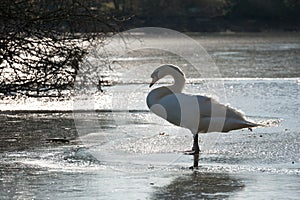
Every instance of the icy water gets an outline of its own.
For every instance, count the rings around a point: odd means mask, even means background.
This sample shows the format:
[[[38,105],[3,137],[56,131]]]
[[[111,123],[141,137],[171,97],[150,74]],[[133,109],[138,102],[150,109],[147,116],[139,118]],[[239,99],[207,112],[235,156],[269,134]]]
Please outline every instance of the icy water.
[[[280,34],[267,34],[193,35],[192,37],[202,45],[214,59],[220,71],[224,92],[223,96],[217,97],[221,101],[245,112],[250,120],[264,123],[266,127],[250,130],[239,130],[224,134],[212,133],[201,136],[202,155],[199,162],[200,166],[198,170],[189,170],[193,157],[184,155],[180,152],[191,148],[192,136],[187,130],[176,127],[157,118],[147,111],[144,100],[149,90],[147,81],[136,84],[122,83],[121,88],[130,89],[135,96],[128,98],[136,106],[127,111],[107,112],[109,105],[100,105],[97,112],[72,114],[73,104],[72,99],[58,101],[53,99],[2,98],[0,107],[2,111],[0,115],[1,128],[0,159],[0,199],[300,199],[300,120],[299,115],[300,99],[300,42],[298,34],[282,33]],[[185,76],[195,78],[186,85],[198,93],[209,94],[202,79],[198,80],[192,72],[187,71]],[[146,63],[156,58],[166,62],[183,62],[169,55],[150,55],[145,54],[138,58]],[[119,63],[128,67],[137,61],[124,57],[119,59]],[[98,96],[103,102],[115,88],[105,88],[106,93]],[[62,140],[54,141],[57,137]],[[75,128],[74,115],[76,120]]]

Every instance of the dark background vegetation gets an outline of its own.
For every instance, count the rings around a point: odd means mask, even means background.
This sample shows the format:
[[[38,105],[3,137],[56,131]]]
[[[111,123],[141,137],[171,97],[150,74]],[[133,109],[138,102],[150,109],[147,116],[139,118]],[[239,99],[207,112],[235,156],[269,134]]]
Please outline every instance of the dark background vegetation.
[[[19,93],[29,96],[60,96],[62,91],[72,87],[78,71],[80,63],[89,50],[89,46],[103,42],[105,37],[117,32],[132,28],[150,26],[170,28],[180,31],[193,32],[258,31],[299,31],[300,25],[300,0],[174,0],[42,0],[2,0],[0,4],[0,95],[14,95]],[[48,91],[55,91],[51,95]]]
[[[145,0],[115,0],[112,8],[118,10],[126,15],[130,15],[134,16],[128,25],[135,26],[154,26],[170,28],[180,31],[203,32],[238,31],[290,31],[299,30],[300,20],[300,0],[191,0],[187,1],[181,0],[155,0],[151,1]]]

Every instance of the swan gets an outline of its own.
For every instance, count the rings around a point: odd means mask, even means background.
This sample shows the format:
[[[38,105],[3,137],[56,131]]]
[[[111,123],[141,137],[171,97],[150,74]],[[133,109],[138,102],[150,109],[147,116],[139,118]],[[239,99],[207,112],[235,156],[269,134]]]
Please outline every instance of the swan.
[[[185,85],[185,75],[181,69],[177,66],[168,64],[156,68],[151,75],[152,80],[149,87],[151,87],[159,80],[169,75],[175,80],[173,85],[159,87],[149,92],[146,99],[147,105],[151,112],[166,120],[174,125],[189,129],[193,135],[193,146],[191,151],[187,151],[187,153],[194,156],[194,167],[198,167],[198,162],[200,149],[198,142],[198,133],[219,132],[227,132],[234,130],[245,128],[252,128],[260,125],[249,121],[248,121],[242,113],[231,107],[220,103],[210,97],[198,95],[193,95],[182,93]]]

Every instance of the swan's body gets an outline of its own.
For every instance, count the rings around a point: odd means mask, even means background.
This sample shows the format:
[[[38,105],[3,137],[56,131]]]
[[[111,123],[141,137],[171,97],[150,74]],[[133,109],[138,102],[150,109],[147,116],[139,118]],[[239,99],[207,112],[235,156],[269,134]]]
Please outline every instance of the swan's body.
[[[233,130],[244,128],[258,126],[251,122],[245,120],[244,116],[239,112],[228,106],[226,106],[217,102],[211,98],[205,96],[195,95],[190,95],[182,93],[174,93],[166,87],[161,87],[151,91],[147,98],[147,104],[151,111],[175,125],[187,128],[191,130],[193,134],[201,133],[214,132],[227,132]]]
[[[199,95],[190,95],[182,93],[185,83],[185,75],[178,67],[171,65],[163,65],[156,69],[151,76],[153,80],[150,85],[150,87],[158,80],[168,75],[172,76],[174,79],[174,85],[160,87],[153,90],[147,95],[147,104],[150,110],[157,115],[165,119],[175,125],[187,128],[194,134],[194,143],[193,148],[194,154],[199,154],[198,137],[198,133],[217,132],[227,132],[233,130],[258,126],[257,124],[247,121],[242,113],[228,106],[223,105],[211,98]]]

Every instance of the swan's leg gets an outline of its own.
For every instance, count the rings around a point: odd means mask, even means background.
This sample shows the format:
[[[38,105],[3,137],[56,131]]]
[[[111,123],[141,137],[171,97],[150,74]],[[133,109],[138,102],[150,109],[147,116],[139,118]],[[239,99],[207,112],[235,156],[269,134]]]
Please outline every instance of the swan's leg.
[[[194,141],[193,145],[194,155],[194,161],[193,168],[198,168],[199,159],[199,155],[200,151],[198,140],[198,133],[196,134],[194,134]]]
[[[193,139],[193,144],[192,151],[185,151],[185,154],[188,155],[193,155],[194,157],[194,161],[193,166],[190,167],[190,169],[197,169],[198,167],[199,160],[199,156],[200,150],[198,140],[198,133],[193,134],[194,138]]]
[[[199,157],[200,150],[198,142],[198,134],[194,134],[194,138],[192,151],[188,154],[190,155],[193,155],[194,157],[194,161],[193,166],[190,167],[190,169],[198,169]]]
[[[192,169],[198,169],[199,159],[199,154],[194,154],[194,163]]]
[[[194,152],[194,154],[199,154],[200,150],[198,140],[198,133],[196,134],[194,134],[193,148],[192,149]]]
[[[193,145],[192,150],[188,150],[183,152],[187,155],[192,155],[199,154],[200,152],[200,150],[198,142],[198,134],[193,134]]]

